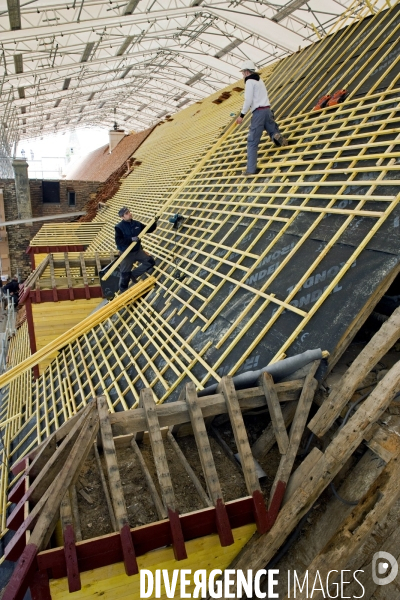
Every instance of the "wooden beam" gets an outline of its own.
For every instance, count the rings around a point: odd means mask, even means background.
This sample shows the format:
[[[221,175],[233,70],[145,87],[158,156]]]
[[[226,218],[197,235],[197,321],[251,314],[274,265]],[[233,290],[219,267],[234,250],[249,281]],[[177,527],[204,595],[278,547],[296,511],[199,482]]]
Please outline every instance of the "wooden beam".
[[[97,399],[100,422],[100,430],[103,449],[107,467],[107,472],[117,528],[120,533],[126,575],[133,575],[138,573],[138,567],[130,530],[129,521],[119,471],[114,443],[109,418],[107,402],[105,396],[101,396]]]
[[[194,434],[202,468],[209,495],[215,507],[216,513],[216,523],[221,545],[226,546],[230,545],[234,542],[231,528],[223,499],[222,492],[211,449],[207,433],[201,408],[198,403],[198,399],[195,387],[193,383],[186,384],[186,401]]]
[[[366,376],[383,355],[387,352],[400,337],[400,306],[393,313],[355,359],[347,371],[338,384],[332,391],[309,424],[309,429],[320,437],[326,433],[356,390],[358,385]]]
[[[341,570],[345,569],[350,559],[361,546],[376,525],[384,519],[400,494],[400,487],[398,483],[400,475],[400,460],[398,456],[391,460],[335,534],[307,567],[308,576],[310,581],[314,581],[317,571],[324,582],[329,571],[336,570],[340,573]],[[326,596],[317,588],[313,593],[313,599],[318,600]],[[288,600],[293,594],[284,598]]]
[[[150,492],[153,502],[155,508],[159,519],[163,519],[167,518],[167,513],[165,509],[155,486],[153,479],[147,466],[142,455],[142,453],[134,437],[131,441],[131,446],[133,450],[141,468],[143,474],[146,480],[146,483]]]
[[[238,451],[248,493],[253,498],[255,519],[257,526],[258,533],[265,533],[268,529],[268,516],[256,471],[254,456],[252,455],[248,438],[235,388],[231,377],[223,377],[217,387],[217,391],[223,394],[225,399],[232,428],[236,445]]]
[[[253,456],[258,460],[264,460],[269,452],[276,442],[276,435],[271,421],[266,428],[253,445],[252,450]],[[292,423],[297,407],[297,402],[291,402],[282,407],[282,414],[285,425],[286,428]]]
[[[180,521],[170,474],[163,441],[158,420],[156,407],[151,388],[146,388],[141,390],[140,395],[140,403],[143,407],[155,465],[164,505],[166,509],[170,523],[173,549],[176,560],[184,560],[187,556],[183,533]]]
[[[168,427],[190,422],[190,417],[186,403],[180,401],[166,404],[158,404],[156,407],[158,420],[159,418],[160,427]],[[110,414],[110,420],[112,425],[117,425],[124,428],[127,433],[136,433],[146,431],[146,422],[143,408],[138,407],[135,411],[129,411],[117,412]],[[258,387],[242,390],[238,390],[237,395],[241,410],[251,410],[256,408],[265,407],[267,404],[263,388]],[[208,396],[198,397],[197,402],[205,418],[219,414],[227,413],[227,408],[223,394],[214,394]],[[279,401],[291,401],[299,397],[304,383],[304,378],[290,382],[290,387],[286,384],[276,384],[275,388],[278,394]]]
[[[248,543],[244,549],[240,559],[236,565],[236,569],[250,569],[257,570],[265,567],[303,516],[305,515],[322,492],[326,488],[360,444],[364,436],[372,425],[383,413],[389,405],[397,391],[400,377],[400,361],[398,361],[380,382],[365,402],[337,434],[305,479],[302,485],[280,511],[276,521],[271,530],[257,539]],[[236,586],[231,586],[230,590],[233,594]]]
[[[98,416],[97,411],[93,410],[87,416],[72,449],[59,474],[42,499],[43,505],[27,545],[22,554],[7,586],[3,598],[7,600],[17,600],[22,599],[31,581],[36,569],[36,556],[39,550],[47,546],[57,521],[61,502],[66,490],[78,477],[83,463],[86,459],[98,430]],[[25,523],[32,517],[31,513]]]
[[[34,473],[36,464],[43,464],[36,477],[30,486],[7,519],[7,527],[11,529],[15,527],[18,512],[27,501],[35,502],[39,502],[60,472],[61,465],[65,462],[73,446],[81,428],[91,410],[94,408],[91,402],[79,415],[79,420],[76,420],[73,427],[55,452],[51,454],[49,459],[44,466],[43,461],[41,458],[43,452],[47,455],[46,449],[53,447],[53,443],[52,438],[49,438],[48,443],[44,445],[42,451],[36,458],[31,467]]]
[[[60,517],[62,529],[64,545],[64,549],[67,572],[68,588],[70,593],[81,590],[81,581],[79,571],[76,547],[76,542],[73,519],[72,504],[70,496],[71,488],[69,488],[66,492],[60,506]]]
[[[213,506],[213,503],[205,492],[197,476],[193,470],[180,447],[172,434],[171,429],[169,429],[167,433],[167,438],[177,457],[183,467],[186,471],[192,482],[196,490],[204,505],[205,506]]]
[[[73,285],[71,273],[70,264],[68,254],[68,252],[64,252],[64,257],[65,269],[67,278],[67,282],[69,291],[69,297],[72,302],[75,299]]]
[[[307,375],[303,389],[296,411],[290,432],[289,445],[286,453],[281,459],[270,493],[270,505],[272,504],[276,491],[278,487],[286,489],[287,484],[295,461],[314,396],[318,383],[314,377],[320,363],[318,360],[313,362]]]
[[[270,374],[265,372],[262,376],[262,381],[270,415],[272,424],[275,434],[279,450],[281,454],[286,454],[289,445],[289,441],[277,393],[276,392],[273,379]]]
[[[100,478],[103,490],[105,497],[108,510],[112,527],[114,531],[118,531],[117,523],[116,522],[112,503],[106,480],[104,474],[96,442],[93,446],[94,448],[94,452]]]

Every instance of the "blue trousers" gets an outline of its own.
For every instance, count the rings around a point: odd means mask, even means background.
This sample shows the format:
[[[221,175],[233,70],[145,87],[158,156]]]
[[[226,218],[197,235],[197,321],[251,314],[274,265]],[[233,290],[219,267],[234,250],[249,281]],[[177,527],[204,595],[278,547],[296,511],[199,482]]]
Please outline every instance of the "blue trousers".
[[[264,129],[270,135],[271,141],[275,133],[280,133],[279,128],[273,117],[273,114],[270,108],[256,109],[252,115],[247,141],[247,173],[255,173],[257,170],[257,160],[258,146]]]

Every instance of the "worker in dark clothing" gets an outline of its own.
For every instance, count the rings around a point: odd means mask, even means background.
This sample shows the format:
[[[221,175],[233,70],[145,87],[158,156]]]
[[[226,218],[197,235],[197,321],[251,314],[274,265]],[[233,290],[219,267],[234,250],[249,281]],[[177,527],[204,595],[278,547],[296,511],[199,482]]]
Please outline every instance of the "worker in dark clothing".
[[[241,124],[246,113],[250,108],[252,115],[249,132],[247,140],[247,168],[242,175],[249,176],[257,174],[257,156],[258,146],[264,129],[269,134],[272,141],[278,146],[283,146],[287,145],[287,140],[283,137],[275,120],[271,109],[267,91],[264,83],[256,72],[256,67],[252,61],[245,61],[242,65],[242,72],[245,83],[245,99],[242,111],[236,122]]]
[[[13,279],[4,286],[2,288],[3,295],[6,295],[8,290],[12,301],[13,301],[15,306],[18,304],[19,296],[19,288],[18,277],[14,275]]]
[[[120,274],[119,289],[121,293],[128,289],[130,278],[134,284],[137,283],[137,278],[144,273],[152,270],[155,264],[155,259],[141,248],[141,242],[139,236],[140,232],[145,228],[144,224],[133,219],[129,209],[125,206],[119,210],[118,214],[121,220],[115,227],[115,242],[118,249],[122,254],[133,242],[138,242],[122,261],[120,265]],[[157,219],[154,223],[148,230],[148,233],[152,233],[157,227]],[[132,267],[135,262],[140,262],[139,266],[132,270]]]

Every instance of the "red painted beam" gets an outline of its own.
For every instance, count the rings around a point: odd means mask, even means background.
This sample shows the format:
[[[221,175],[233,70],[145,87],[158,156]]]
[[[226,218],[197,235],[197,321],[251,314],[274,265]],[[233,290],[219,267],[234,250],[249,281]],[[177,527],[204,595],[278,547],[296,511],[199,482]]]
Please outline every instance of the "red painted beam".
[[[268,530],[270,530],[274,524],[276,520],[284,497],[286,489],[286,484],[282,481],[278,481],[275,491],[274,495],[271,501],[270,506],[268,513]]]
[[[32,600],[51,600],[49,581],[47,571],[37,571],[34,575],[31,583],[29,588],[30,590]]]
[[[131,576],[137,574],[139,571],[134,547],[131,534],[130,528],[127,522],[120,531],[120,538],[122,551],[126,575]]]
[[[168,508],[168,516],[169,520],[173,551],[176,560],[183,560],[187,558],[187,554],[186,550],[184,537],[182,529],[178,512]]]
[[[73,298],[71,298],[71,288],[61,289],[57,288],[57,295],[58,301],[68,301],[74,299],[79,299],[102,298],[102,291],[100,286],[89,286],[88,291],[84,288],[75,288],[72,290]],[[38,290],[36,290],[30,293],[31,302],[52,302],[56,301],[54,298],[53,290],[39,290],[39,300],[37,300],[37,296]]]
[[[37,546],[33,544],[28,544],[25,549],[18,562],[5,589],[3,600],[23,600],[26,592],[33,580],[37,567],[37,563],[36,559],[38,550]]]
[[[21,477],[17,483],[15,484],[11,490],[8,495],[8,500],[12,503],[17,503],[21,500],[25,493],[25,481],[24,477]],[[25,470],[26,466],[26,463],[21,470]]]
[[[255,490],[252,495],[253,499],[253,508],[255,520],[257,527],[258,533],[263,534],[267,532],[269,528],[269,521],[270,521],[268,512],[266,508],[264,498],[260,490]]]
[[[81,590],[81,581],[76,550],[74,529],[72,525],[70,524],[63,529],[64,550],[67,574],[69,593]]]
[[[111,534],[76,543],[76,548],[80,573],[96,568],[103,567],[123,561],[123,556],[120,538],[120,534],[116,532]],[[134,528],[131,533],[133,543],[137,557],[158,548],[173,544],[169,519]],[[209,535],[217,532],[215,508],[211,507],[199,511],[180,516],[179,519],[185,541]],[[246,497],[225,504],[226,511],[232,528],[236,528],[254,522],[252,497]],[[40,570],[52,569],[54,579],[67,576],[64,551],[63,547],[39,553],[37,559]]]
[[[215,513],[216,525],[221,545],[222,547],[228,546],[234,543],[234,540],[231,527],[225,505],[222,499],[218,499],[215,508]]]

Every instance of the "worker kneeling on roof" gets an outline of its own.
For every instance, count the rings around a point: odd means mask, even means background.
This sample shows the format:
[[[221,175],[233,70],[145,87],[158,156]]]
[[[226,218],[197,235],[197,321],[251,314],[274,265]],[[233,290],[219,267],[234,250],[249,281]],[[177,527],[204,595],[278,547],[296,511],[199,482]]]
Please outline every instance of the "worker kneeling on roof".
[[[119,289],[121,293],[128,289],[130,279],[132,279],[133,284],[137,283],[137,278],[144,273],[152,270],[155,264],[155,259],[141,248],[141,242],[138,236],[145,227],[145,225],[139,221],[132,219],[132,215],[128,207],[124,206],[118,212],[119,217],[121,217],[121,221],[115,226],[115,242],[118,249],[122,254],[134,241],[136,244],[123,260],[120,264],[120,274]],[[153,232],[157,226],[157,221],[148,229],[147,234]],[[135,262],[140,262],[139,266],[132,270],[132,267]]]
[[[242,123],[244,116],[249,109],[252,111],[252,115],[249,132],[247,140],[247,169],[242,174],[246,176],[257,174],[257,156],[258,146],[263,132],[265,129],[270,136],[272,141],[278,146],[283,146],[287,145],[287,141],[281,134],[272,112],[265,84],[256,72],[256,68],[253,62],[248,60],[243,63],[241,71],[243,75],[245,83],[245,99],[241,114],[236,121],[239,125]]]

